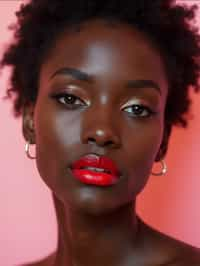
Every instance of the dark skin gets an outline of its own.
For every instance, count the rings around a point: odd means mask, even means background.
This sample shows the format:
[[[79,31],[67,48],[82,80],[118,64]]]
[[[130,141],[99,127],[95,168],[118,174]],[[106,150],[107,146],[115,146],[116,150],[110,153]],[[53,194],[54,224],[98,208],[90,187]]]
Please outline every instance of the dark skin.
[[[31,265],[44,266],[117,266],[195,265],[200,265],[200,254],[197,249],[167,236],[145,224],[137,215],[135,209],[136,197],[143,189],[151,174],[153,163],[161,159],[161,150],[163,141],[167,143],[164,124],[164,113],[168,91],[168,82],[164,64],[158,49],[145,35],[132,27],[124,24],[108,25],[105,21],[98,20],[82,24],[79,32],[75,30],[67,30],[57,37],[57,41],[44,60],[40,70],[39,83],[39,91],[36,103],[24,106],[23,123],[23,132],[25,139],[36,145],[36,161],[38,170],[43,180],[53,193],[58,221],[58,247],[55,253],[43,260]],[[118,183],[110,187],[100,187],[81,183],[72,176],[68,168],[73,161],[78,159],[82,156],[91,153],[108,156],[117,164],[122,173],[122,177]],[[66,93],[74,95],[72,99],[62,95],[58,98],[53,97],[59,93]],[[68,68],[61,72],[62,68]],[[139,104],[140,108],[136,109]]]

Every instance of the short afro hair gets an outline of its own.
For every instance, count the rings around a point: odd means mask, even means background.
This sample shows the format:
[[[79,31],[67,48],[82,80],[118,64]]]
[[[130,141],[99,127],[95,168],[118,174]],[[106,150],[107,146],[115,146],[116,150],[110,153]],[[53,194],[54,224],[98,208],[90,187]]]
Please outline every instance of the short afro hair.
[[[10,25],[9,29],[14,31],[14,39],[6,49],[0,62],[0,68],[11,65],[12,69],[10,80],[10,84],[5,97],[7,99],[12,99],[13,93],[16,97],[13,101],[13,112],[15,117],[22,115],[23,107],[29,103],[35,103],[37,98],[39,73],[42,62],[58,36],[66,27],[70,27],[92,19],[98,18],[109,20],[109,19],[128,24],[136,27],[151,39],[161,51],[166,68],[169,85],[169,93],[166,105],[165,116],[165,133],[168,139],[173,125],[178,125],[183,127],[187,127],[188,121],[187,115],[189,111],[191,102],[189,95],[190,86],[197,93],[200,88],[199,80],[200,66],[199,56],[200,54],[200,36],[198,32],[198,28],[191,22],[195,19],[196,5],[189,6],[178,4],[173,0],[70,0],[31,0],[25,4],[21,4],[20,9],[16,12],[17,22]],[[167,147],[167,141],[163,148],[163,154],[165,154]]]

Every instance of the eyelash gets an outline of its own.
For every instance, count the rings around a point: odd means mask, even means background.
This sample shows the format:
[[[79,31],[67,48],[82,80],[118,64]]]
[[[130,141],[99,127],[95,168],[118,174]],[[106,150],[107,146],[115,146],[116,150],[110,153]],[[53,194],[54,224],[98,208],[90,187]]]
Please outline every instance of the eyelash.
[[[62,98],[64,98],[71,97],[73,102],[73,100],[78,100],[83,103],[84,103],[80,98],[72,94],[64,93],[60,93],[58,94],[50,96],[55,99],[56,99],[57,102],[62,105],[67,105],[67,107],[66,108],[71,110],[75,109],[83,104],[78,104],[74,105],[73,103],[64,103],[59,100]],[[126,109],[129,108],[135,107],[143,109],[142,113],[144,111],[146,111],[148,113],[144,115],[139,114],[133,115],[133,113],[129,116],[136,117],[142,117],[144,118],[152,116],[158,113],[152,110],[148,107],[142,104],[136,104],[134,105],[133,105],[126,107]],[[130,113],[129,111],[128,113]]]

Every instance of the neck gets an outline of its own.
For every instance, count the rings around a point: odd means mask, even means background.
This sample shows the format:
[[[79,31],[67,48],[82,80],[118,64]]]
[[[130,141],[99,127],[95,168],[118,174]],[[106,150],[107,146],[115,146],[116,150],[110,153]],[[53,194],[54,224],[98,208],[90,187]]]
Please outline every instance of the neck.
[[[55,205],[58,223],[58,244],[55,261],[54,265],[65,266],[92,266],[123,265],[122,262],[129,258],[129,254],[136,244],[138,235],[138,219],[135,213],[135,201],[112,212],[97,216],[79,212],[64,206],[63,203],[53,196]]]

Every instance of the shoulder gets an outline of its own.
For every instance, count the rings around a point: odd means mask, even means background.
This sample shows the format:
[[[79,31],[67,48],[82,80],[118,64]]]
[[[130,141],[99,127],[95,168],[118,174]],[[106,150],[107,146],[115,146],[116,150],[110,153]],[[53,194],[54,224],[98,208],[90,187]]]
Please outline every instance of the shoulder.
[[[56,252],[55,252],[53,253],[52,253],[48,256],[40,260],[34,261],[36,262],[31,262],[20,265],[17,266],[52,266],[53,264],[53,262],[55,258]]]
[[[155,265],[184,266],[200,266],[200,248],[191,245],[175,238],[171,236],[167,235],[160,231],[148,225],[142,221],[142,222],[146,237],[147,237],[149,244],[153,246],[152,250],[151,248],[152,254],[152,258],[154,258],[154,261]]]
[[[175,249],[173,253],[172,252],[173,256],[171,258],[171,264],[168,265],[175,266],[200,266],[200,249],[197,247],[192,246],[186,243],[175,240],[176,241],[174,245],[173,245]]]
[[[167,238],[161,234],[161,238],[167,239],[166,246],[167,244],[167,251],[169,255],[169,265],[176,266],[200,266],[200,248],[196,247],[184,242],[168,236]],[[160,249],[165,249],[165,245],[164,245],[160,247],[162,248]]]
[[[200,266],[200,248],[196,247],[193,246],[183,242],[177,241],[176,246],[176,250],[174,262],[175,264],[177,261],[177,265],[184,266]]]

